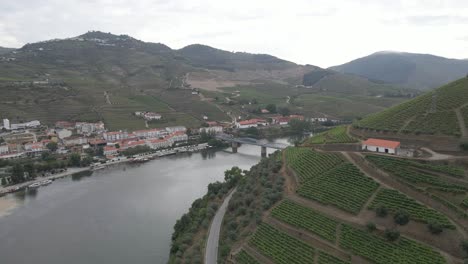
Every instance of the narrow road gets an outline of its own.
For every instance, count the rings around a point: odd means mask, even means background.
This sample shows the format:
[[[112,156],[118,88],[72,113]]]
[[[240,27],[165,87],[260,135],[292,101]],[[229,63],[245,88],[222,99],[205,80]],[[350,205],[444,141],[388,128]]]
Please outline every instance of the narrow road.
[[[216,264],[217,262],[218,251],[220,231],[223,218],[226,212],[227,207],[232,196],[235,193],[236,189],[235,189],[226,197],[221,206],[216,213],[211,224],[209,231],[205,252],[205,264]]]

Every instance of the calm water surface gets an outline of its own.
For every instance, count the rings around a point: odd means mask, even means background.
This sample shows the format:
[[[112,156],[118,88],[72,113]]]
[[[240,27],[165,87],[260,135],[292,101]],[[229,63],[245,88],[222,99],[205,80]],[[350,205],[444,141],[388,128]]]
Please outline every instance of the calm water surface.
[[[0,218],[0,264],[37,263],[57,264],[138,263],[167,263],[170,244],[170,239],[176,220],[187,211],[193,201],[205,194],[209,183],[224,179],[223,172],[233,166],[248,169],[260,160],[260,147],[243,145],[237,155],[224,151],[190,154],[163,158],[139,165],[121,165],[95,172],[90,176],[65,178],[56,181],[51,185],[39,188],[35,193],[20,193],[11,195],[6,199],[13,199],[17,205],[10,213]]]

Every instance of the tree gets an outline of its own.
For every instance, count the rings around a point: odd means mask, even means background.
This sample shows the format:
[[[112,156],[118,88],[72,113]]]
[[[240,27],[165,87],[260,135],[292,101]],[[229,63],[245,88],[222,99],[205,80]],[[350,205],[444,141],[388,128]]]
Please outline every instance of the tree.
[[[246,133],[249,135],[254,136],[258,136],[259,134],[259,132],[257,128],[255,127],[250,127],[246,129]]]
[[[267,110],[271,113],[275,113],[277,112],[277,108],[275,104],[269,104],[264,108]]]
[[[465,240],[461,242],[461,247],[463,251],[464,251],[467,256],[468,254],[468,240]]]
[[[36,171],[35,164],[33,163],[26,163],[24,166],[24,171],[27,172],[30,178],[35,178],[36,176]]]
[[[120,149],[120,144],[116,143],[118,144],[115,144],[115,148]]]
[[[304,121],[296,119],[292,119],[291,121],[290,119],[289,125],[291,129],[291,131],[295,134],[302,134],[305,132],[309,131],[311,128],[311,123],[307,121]]]
[[[386,207],[382,205],[378,205],[376,208],[376,215],[379,217],[386,217],[388,213],[388,211]]]
[[[76,153],[74,153],[69,156],[69,165],[72,166],[79,167],[81,163],[81,158],[80,154]]]
[[[290,114],[290,109],[286,107],[283,107],[279,108],[278,112],[283,116],[289,116]]]
[[[377,228],[376,229],[376,224],[372,222],[368,222],[366,226],[367,230],[370,232],[372,232],[376,230]]]
[[[3,185],[3,186],[7,185],[7,182],[5,177],[4,176],[1,180],[1,185]]]
[[[57,143],[52,141],[53,142],[49,142],[46,146],[51,152],[55,152],[58,148],[58,144]]]
[[[443,232],[443,227],[440,223],[436,222],[430,222],[427,226],[429,230],[432,234],[439,234]]]
[[[22,165],[18,163],[17,163],[13,166],[12,171],[12,181],[15,183],[23,182],[24,180],[24,169]]]
[[[386,229],[384,234],[385,238],[389,241],[393,241],[397,240],[400,236],[400,232],[397,230]]]
[[[405,225],[409,222],[410,218],[408,213],[407,212],[403,210],[400,210],[395,213],[394,218],[395,223],[399,224],[400,225]]]

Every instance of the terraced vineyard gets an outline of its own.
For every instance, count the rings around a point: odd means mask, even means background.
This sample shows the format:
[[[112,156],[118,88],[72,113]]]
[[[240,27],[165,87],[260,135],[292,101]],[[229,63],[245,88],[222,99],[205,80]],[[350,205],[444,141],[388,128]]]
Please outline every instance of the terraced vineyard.
[[[431,135],[439,133],[439,134],[459,136],[461,135],[461,131],[455,111],[450,110],[448,111],[441,111],[439,112],[422,114],[418,116],[407,125],[403,130],[404,132],[409,133],[413,132],[416,133],[431,134]]]
[[[248,243],[264,255],[272,259],[275,263],[282,264],[287,264],[294,263],[303,264],[314,263],[315,249],[307,244],[281,232],[266,224],[261,224]]]
[[[345,126],[339,126],[318,134],[308,139],[305,143],[306,146],[311,145],[317,144],[334,143],[353,143],[358,141],[347,134],[347,127]]]
[[[466,198],[462,201],[461,205],[466,208],[468,208],[468,198]]]
[[[400,159],[374,155],[367,155],[366,158],[377,166],[388,172],[389,172],[407,182],[414,184],[419,184],[430,185],[434,187],[439,187],[447,191],[455,191],[459,190],[464,191],[468,191],[468,188],[461,185],[448,182],[437,175],[414,169],[416,167],[433,170],[439,172],[443,171],[450,175],[456,175],[456,177],[461,177],[462,169],[455,167],[440,165],[414,165],[418,163]]]
[[[468,128],[468,106],[466,106],[462,108],[461,111],[462,115],[464,118],[464,122],[466,127]]]
[[[439,223],[444,227],[454,229],[455,227],[450,222],[446,216],[442,214],[435,210],[429,208],[424,205],[419,203],[413,199],[403,194],[396,190],[388,189],[381,189],[377,194],[375,198],[370,205],[368,209],[374,209],[381,205],[389,209],[390,211],[395,212],[399,210],[405,210],[409,214],[411,219],[422,222],[427,223]]]
[[[336,233],[338,222],[316,211],[306,207],[297,204],[289,200],[285,200],[271,211],[271,215],[275,218],[289,224],[297,227],[302,228],[315,234],[327,240],[334,242],[336,239]]]
[[[339,164],[343,163],[343,158],[338,154],[320,153],[309,149],[303,148],[286,148],[286,159],[287,163],[298,175],[301,181],[305,181],[316,177],[330,170],[335,167]]]
[[[257,260],[248,254],[248,253],[243,250],[241,250],[236,256],[236,262],[240,264],[260,264]]]
[[[321,252],[320,250],[318,260],[318,264],[349,264],[349,262],[347,262],[335,257],[324,252]]]
[[[370,178],[364,175],[360,170],[350,163],[343,163],[334,169],[327,172],[308,179],[298,189],[298,194],[304,197],[315,200],[326,205],[332,205],[354,214],[358,213],[374,191],[378,188],[379,184]],[[309,164],[303,164],[306,166]]]
[[[402,237],[398,241],[390,242],[381,237],[355,228],[348,225],[343,225],[340,240],[340,246],[345,249],[349,249],[355,254],[362,256],[376,263],[387,264],[403,263],[422,264],[428,264],[426,263],[437,264],[446,263],[445,259],[437,252],[436,252],[429,247],[409,239]]]
[[[453,136],[459,136],[461,133],[460,126],[453,110],[460,107],[468,102],[468,78],[463,78],[432,91],[424,94],[414,99],[375,114],[370,115],[354,124],[358,128],[397,132],[401,130],[407,133],[439,134]]]

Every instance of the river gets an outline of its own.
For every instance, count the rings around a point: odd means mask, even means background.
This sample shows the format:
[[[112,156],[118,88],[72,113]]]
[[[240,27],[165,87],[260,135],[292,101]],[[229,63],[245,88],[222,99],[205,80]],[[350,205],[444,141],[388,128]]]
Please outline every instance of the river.
[[[244,145],[234,154],[224,151],[197,153],[166,157],[139,165],[119,165],[94,172],[91,176],[69,177],[57,180],[51,185],[39,188],[36,192],[11,194],[0,199],[12,207],[7,213],[0,217],[0,259],[2,264],[34,263],[62,264],[135,263],[166,263],[169,255],[170,239],[176,220],[187,211],[193,201],[205,194],[209,183],[223,180],[223,172],[233,166],[248,169],[260,160],[260,147]],[[285,139],[277,141],[284,143]]]

